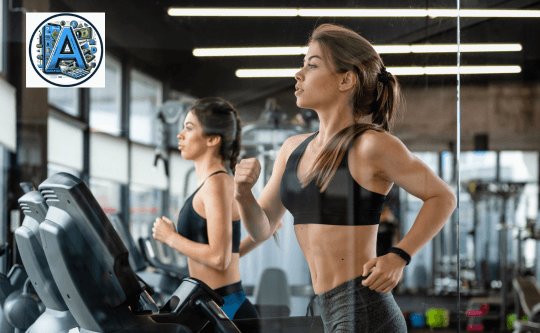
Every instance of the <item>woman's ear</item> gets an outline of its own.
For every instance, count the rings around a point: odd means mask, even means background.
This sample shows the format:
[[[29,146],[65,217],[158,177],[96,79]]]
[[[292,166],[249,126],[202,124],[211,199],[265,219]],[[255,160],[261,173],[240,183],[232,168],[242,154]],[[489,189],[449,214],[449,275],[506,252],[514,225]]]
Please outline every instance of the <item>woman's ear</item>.
[[[357,76],[352,71],[348,71],[342,74],[341,75],[341,76],[339,84],[339,90],[344,92],[354,88],[356,84],[357,80]]]
[[[211,135],[207,137],[207,145],[208,147],[215,146],[219,145],[221,142],[221,136],[217,135]]]

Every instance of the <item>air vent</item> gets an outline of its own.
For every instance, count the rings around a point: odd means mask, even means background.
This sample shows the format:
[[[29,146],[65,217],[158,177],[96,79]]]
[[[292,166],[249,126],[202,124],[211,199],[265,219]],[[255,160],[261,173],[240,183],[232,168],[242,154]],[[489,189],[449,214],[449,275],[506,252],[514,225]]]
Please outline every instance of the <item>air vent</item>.
[[[54,190],[49,189],[40,190],[43,197],[48,204],[51,202],[59,202],[58,196],[56,194]]]
[[[29,208],[28,204],[24,203],[19,203],[20,208],[25,215],[30,214],[32,211],[30,207]]]

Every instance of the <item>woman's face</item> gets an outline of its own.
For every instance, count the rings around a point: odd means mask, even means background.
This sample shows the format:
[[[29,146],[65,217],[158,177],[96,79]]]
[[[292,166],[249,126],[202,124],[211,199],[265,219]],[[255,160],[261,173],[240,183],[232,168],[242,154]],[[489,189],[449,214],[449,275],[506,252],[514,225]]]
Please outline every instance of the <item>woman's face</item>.
[[[201,124],[196,116],[190,111],[186,116],[183,128],[177,136],[178,140],[178,148],[181,153],[182,157],[187,160],[193,160],[202,155],[206,150],[207,146],[206,144],[207,140],[205,135]]]
[[[296,103],[298,107],[315,110],[331,106],[336,99],[338,92],[339,75],[335,71],[331,62],[325,55],[317,42],[310,42],[308,50],[303,62],[303,66],[295,75],[296,82],[295,89]]]

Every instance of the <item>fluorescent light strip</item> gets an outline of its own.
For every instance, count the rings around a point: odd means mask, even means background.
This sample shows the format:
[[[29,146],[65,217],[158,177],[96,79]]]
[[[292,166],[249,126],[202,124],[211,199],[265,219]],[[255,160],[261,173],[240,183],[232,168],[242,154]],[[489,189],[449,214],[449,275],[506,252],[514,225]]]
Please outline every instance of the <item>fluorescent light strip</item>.
[[[248,47],[226,48],[197,48],[193,50],[193,55],[197,57],[210,57],[233,56],[268,56],[291,55],[301,55],[307,53],[307,47],[301,47]]]
[[[414,67],[387,67],[388,71],[395,75],[409,76],[412,75],[455,75],[459,72],[457,66],[430,66],[422,67],[418,66]],[[267,69],[238,69],[235,73],[238,78],[248,78],[293,77],[298,72],[299,68],[269,68]],[[510,65],[506,66],[460,66],[459,71],[460,74],[515,74],[521,72],[521,67],[517,65]]]
[[[227,48],[197,48],[193,50],[193,55],[197,57],[217,57],[240,56],[275,56],[298,55],[306,54],[308,48],[298,46],[296,47],[249,47]],[[413,44],[411,45],[379,45],[374,46],[377,52],[381,54],[429,53],[453,53],[457,52],[457,44]],[[460,44],[460,51],[463,53],[478,52],[513,52],[522,50],[521,44],[516,43],[512,44]]]
[[[173,16],[184,16],[191,17],[189,16],[208,17],[293,17],[298,16],[298,10],[293,8],[288,9],[282,8],[186,8],[172,7],[168,9],[168,15]]]
[[[455,18],[458,14],[457,9],[414,9],[386,8],[382,9],[364,8],[354,8],[350,9],[334,8],[314,8],[310,9],[296,8],[200,8],[170,7],[167,12],[171,16],[177,16],[220,17],[294,17],[298,16],[303,17],[393,17],[397,18],[410,17],[418,17],[416,18],[428,17],[432,18],[443,17]],[[540,10],[500,9],[460,9],[459,14],[461,18],[540,18]]]
[[[374,46],[378,53],[383,54],[410,53],[456,53],[458,49],[457,44],[413,44],[411,45],[386,45]],[[516,52],[522,50],[522,45],[518,43],[511,44],[460,44],[460,53],[467,53],[500,52]]]

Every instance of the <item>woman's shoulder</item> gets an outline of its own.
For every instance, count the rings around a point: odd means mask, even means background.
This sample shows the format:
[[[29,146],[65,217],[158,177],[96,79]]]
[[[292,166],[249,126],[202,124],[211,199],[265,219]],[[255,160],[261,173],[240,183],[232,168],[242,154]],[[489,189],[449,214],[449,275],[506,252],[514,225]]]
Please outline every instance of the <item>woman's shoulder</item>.
[[[289,137],[284,141],[282,145],[281,150],[283,153],[286,153],[286,156],[290,155],[297,147],[309,137],[315,133],[313,132],[309,133],[305,133],[294,135],[290,137]]]
[[[213,192],[222,193],[222,191],[229,189],[234,189],[234,177],[230,174],[226,172],[217,173],[206,180],[204,188],[205,186],[208,191]]]
[[[366,158],[373,158],[377,156],[384,155],[402,150],[406,148],[401,140],[387,131],[368,130],[355,139],[352,146],[352,150],[357,154]]]

